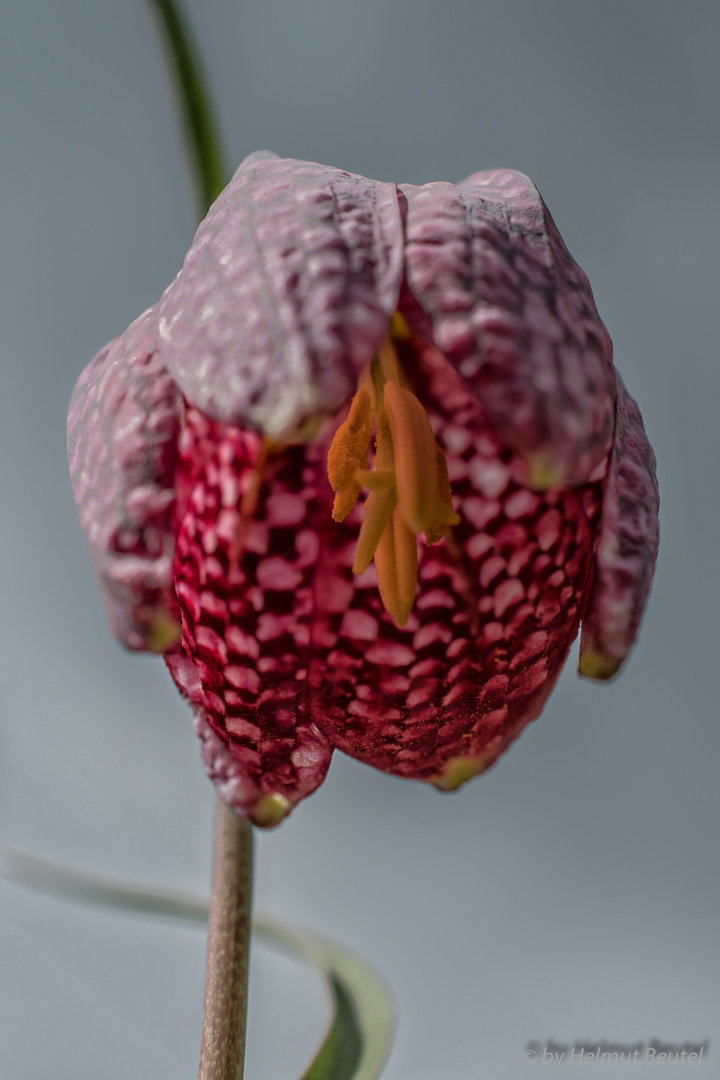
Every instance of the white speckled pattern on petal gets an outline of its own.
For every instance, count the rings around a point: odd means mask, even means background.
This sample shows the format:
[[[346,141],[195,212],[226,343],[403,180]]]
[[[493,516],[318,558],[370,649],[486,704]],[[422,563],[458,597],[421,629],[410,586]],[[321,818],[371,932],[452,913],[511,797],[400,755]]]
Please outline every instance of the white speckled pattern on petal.
[[[531,476],[539,487],[572,485],[586,482],[608,451],[612,434],[615,382],[610,338],[598,315],[587,278],[569,254],[536,188],[525,175],[507,169],[476,173],[458,186],[446,183],[401,187],[408,203],[406,270],[410,296],[404,294],[403,314],[419,332],[430,333],[436,345],[457,369],[503,439],[529,461]]]
[[[68,420],[68,448],[71,480],[81,526],[86,536],[111,627],[123,644],[132,649],[162,651],[173,631],[171,572],[174,543],[171,524],[175,494],[174,473],[183,408],[182,397],[160,360],[155,339],[155,308],[144,313],[122,336],[95,356],[78,380],[70,406]]]
[[[402,271],[402,228],[396,188],[326,166],[254,154],[243,163],[198,230],[181,271],[161,301],[159,326],[163,358],[190,402],[207,415],[278,438],[293,434],[304,422],[335,412],[354,391],[358,374],[383,341],[396,306]]]

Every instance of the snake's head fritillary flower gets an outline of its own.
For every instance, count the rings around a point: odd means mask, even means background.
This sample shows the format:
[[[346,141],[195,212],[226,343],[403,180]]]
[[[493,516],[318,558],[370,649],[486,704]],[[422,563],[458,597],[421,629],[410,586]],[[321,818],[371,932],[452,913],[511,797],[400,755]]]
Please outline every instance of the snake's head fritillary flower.
[[[475,174],[459,186],[443,183],[401,187],[263,153],[247,158],[199,228],[181,271],[159,302],[94,359],[79,380],[69,414],[69,446],[74,492],[113,630],[127,647],[162,652],[174,679],[194,710],[205,767],[228,803],[258,825],[273,826],[323,781],[334,747],[389,773],[452,790],[488,768],[540,712],[582,622],[580,672],[596,679],[614,675],[631,648],[650,586],[658,543],[656,466],[638,410],[613,368],[611,341],[598,315],[587,279],[569,254],[538,192],[525,176],[507,169]]]

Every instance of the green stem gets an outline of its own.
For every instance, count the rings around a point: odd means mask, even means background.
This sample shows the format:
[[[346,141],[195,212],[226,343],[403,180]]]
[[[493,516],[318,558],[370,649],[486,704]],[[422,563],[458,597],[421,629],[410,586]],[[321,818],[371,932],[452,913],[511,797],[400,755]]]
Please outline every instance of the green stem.
[[[243,1080],[244,1066],[252,880],[252,827],[217,799],[213,876],[209,918],[204,1009],[201,1050],[198,1080]]]
[[[159,19],[162,36],[170,65],[172,81],[178,101],[195,191],[199,218],[204,217],[209,207],[227,183],[227,177],[222,146],[211,98],[200,62],[198,49],[186,19],[175,0],[149,0]]]

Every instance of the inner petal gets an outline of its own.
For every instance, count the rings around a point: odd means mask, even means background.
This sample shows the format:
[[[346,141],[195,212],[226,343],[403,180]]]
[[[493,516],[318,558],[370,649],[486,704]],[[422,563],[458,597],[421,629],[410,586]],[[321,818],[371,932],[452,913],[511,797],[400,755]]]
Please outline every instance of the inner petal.
[[[360,515],[357,511],[323,535],[322,571],[310,674],[311,709],[333,745],[368,764],[403,777],[428,780],[447,790],[493,764],[541,709],[554,684],[577,628],[589,570],[600,495],[600,485],[537,494],[523,484],[524,462],[500,441],[479,405],[440,355],[428,350],[416,359],[414,389],[427,406],[431,428],[448,448],[447,466],[461,518],[450,538],[422,553],[413,607],[402,626],[402,615],[376,586],[371,571],[360,579],[352,575],[352,546]],[[378,582],[385,576],[386,535],[374,561]],[[342,593],[341,612],[333,599]]]

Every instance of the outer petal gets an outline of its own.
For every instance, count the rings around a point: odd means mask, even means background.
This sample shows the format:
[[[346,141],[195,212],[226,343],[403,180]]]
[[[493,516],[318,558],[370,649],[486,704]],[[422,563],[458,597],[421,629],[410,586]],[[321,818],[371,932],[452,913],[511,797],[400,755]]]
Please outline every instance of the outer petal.
[[[618,391],[615,439],[607,481],[599,540],[595,556],[593,588],[583,622],[579,666],[579,674],[605,680],[616,673],[628,654],[635,640],[652,581],[659,544],[659,499],[655,456],[645,433],[639,409],[618,375]]]
[[[95,356],[79,378],[71,401],[68,418],[68,448],[71,479],[81,525],[86,536],[112,631],[130,649],[161,651],[170,644],[178,628],[172,613],[171,572],[173,541],[170,527],[173,507],[176,449],[183,408],[181,398],[156,349],[154,308],[144,313],[122,336]]]
[[[381,607],[372,567],[359,579],[351,575],[358,512],[327,532],[316,590],[318,612],[313,634],[314,656],[311,671],[312,708],[320,726],[334,745],[370,765],[404,777],[427,780],[449,790],[493,764],[526,725],[538,715],[556,679],[577,630],[592,554],[592,533],[598,518],[600,484],[570,491],[532,492],[521,481],[523,462],[499,440],[483,412],[446,361],[434,354],[403,366],[420,376],[416,388],[447,455],[454,505],[462,520],[438,545],[420,548],[419,584],[414,609],[400,630]]]
[[[402,228],[395,185],[371,181],[333,168],[258,154],[246,158],[199,228],[179,276],[161,301],[159,325],[164,359],[190,402],[208,416],[280,438],[293,434],[307,419],[334,413],[354,391],[359,371],[370,360],[386,335],[390,317],[395,310],[402,271]]]
[[[318,463],[307,459],[313,450],[297,446],[266,458],[259,436],[210,420],[189,407],[182,437],[178,474],[177,541],[174,576],[183,629],[181,650],[165,658],[177,684],[194,708],[206,768],[225,800],[259,826],[276,825],[301,798],[311,793],[324,779],[332,753],[328,743],[310,716],[306,683],[312,609],[312,583],[318,558],[318,539],[308,526],[317,497]]]
[[[458,186],[442,183],[402,187],[408,203],[406,270],[411,297],[405,294],[400,307],[415,330],[428,333],[465,380],[504,440],[528,460],[530,484],[538,488],[573,485],[587,481],[610,448],[615,390],[611,340],[598,315],[587,278],[569,254],[540,195],[527,177],[509,169],[475,174]]]

